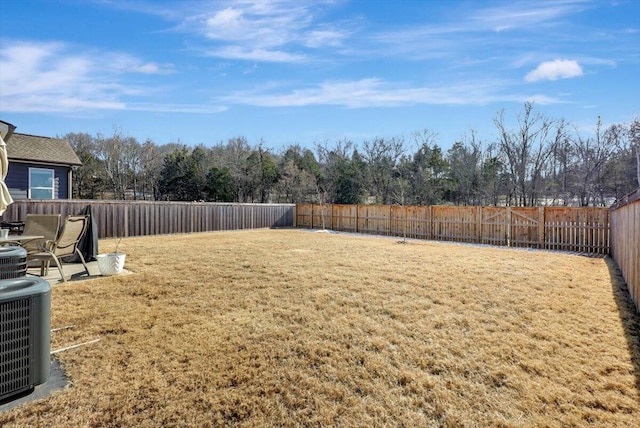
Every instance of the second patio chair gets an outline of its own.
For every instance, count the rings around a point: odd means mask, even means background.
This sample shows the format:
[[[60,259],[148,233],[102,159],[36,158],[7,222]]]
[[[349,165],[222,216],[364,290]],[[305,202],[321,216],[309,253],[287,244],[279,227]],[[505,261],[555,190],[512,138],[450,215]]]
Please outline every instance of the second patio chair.
[[[44,246],[46,241],[55,241],[58,235],[60,226],[61,214],[27,214],[23,234],[26,235],[30,235],[43,236],[43,239],[26,242],[23,246],[27,251],[29,253],[39,252]]]
[[[40,260],[41,264],[41,276],[44,276],[48,270],[48,262],[53,261],[59,270],[62,281],[66,281],[60,260],[74,255],[78,255],[83,265],[88,276],[90,276],[90,274],[82,253],[78,250],[78,244],[87,229],[88,221],[88,216],[67,216],[64,223],[62,230],[56,240],[49,240],[45,242],[44,246],[40,247],[38,251],[27,254],[28,260]]]

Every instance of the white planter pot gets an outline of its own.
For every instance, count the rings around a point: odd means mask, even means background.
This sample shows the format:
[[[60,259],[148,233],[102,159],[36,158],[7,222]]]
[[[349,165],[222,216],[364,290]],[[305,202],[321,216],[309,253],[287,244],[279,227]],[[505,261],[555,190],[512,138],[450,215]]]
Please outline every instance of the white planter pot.
[[[123,271],[125,262],[126,254],[124,253],[109,253],[107,254],[101,254],[96,256],[99,272],[104,276],[108,276],[120,274]]]

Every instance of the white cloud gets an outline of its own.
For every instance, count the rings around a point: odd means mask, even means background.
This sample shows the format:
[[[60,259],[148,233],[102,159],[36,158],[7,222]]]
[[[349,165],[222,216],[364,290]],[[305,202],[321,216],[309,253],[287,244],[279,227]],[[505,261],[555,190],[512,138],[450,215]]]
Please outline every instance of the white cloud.
[[[222,99],[224,102],[265,107],[296,107],[328,105],[350,108],[393,107],[417,105],[482,105],[494,102],[521,102],[531,99],[535,99],[545,104],[561,102],[542,95],[530,96],[514,94],[505,95],[501,94],[502,86],[496,82],[485,83],[479,82],[468,82],[463,84],[427,87],[423,86],[413,87],[395,83],[391,83],[375,78],[367,78],[358,80],[344,81],[327,81],[311,87],[276,93],[272,90],[276,85],[270,84],[267,89],[247,92],[238,92]]]
[[[559,99],[540,94],[525,97],[520,101],[525,102],[531,102],[540,105],[558,104],[562,103],[566,103],[566,101],[559,100]]]
[[[297,62],[309,56],[300,52],[304,48],[321,49],[339,47],[349,34],[344,23],[322,23],[314,10],[322,8],[327,1],[301,2],[297,0],[278,0],[272,1],[252,0],[206,3],[205,7],[216,7],[212,10],[192,12],[188,17],[184,18],[179,28],[184,31],[195,32],[209,40],[212,46],[202,49],[207,55],[230,59],[271,62]]]
[[[4,41],[0,46],[0,61],[2,68],[0,75],[0,112],[85,112],[91,110],[139,110],[143,108],[152,111],[220,111],[221,107],[139,104],[130,106],[124,99],[133,96],[140,97],[152,92],[147,88],[124,83],[125,75],[132,73],[143,74],[163,74],[174,71],[172,67],[145,62],[126,54],[107,52],[83,52],[62,43],[40,43],[24,41]]]
[[[585,9],[589,4],[589,0],[553,0],[549,1],[525,2],[518,1],[509,2],[498,7],[494,7],[482,9],[475,13],[471,18],[472,22],[480,26],[497,32],[501,32],[521,28],[528,28],[537,27],[541,25],[552,25],[557,23],[559,19],[579,12]]]
[[[310,11],[311,5],[296,1],[239,1],[231,2],[231,6],[216,10],[208,15],[204,21],[204,30],[207,38],[233,43],[247,44],[251,47],[279,47],[297,40],[301,32],[312,24],[312,17]]]
[[[311,48],[320,48],[326,46],[330,46],[334,47],[341,46],[343,41],[348,35],[344,32],[339,31],[332,29],[324,29],[320,30],[315,30],[308,32],[305,36],[305,45]]]
[[[582,76],[583,72],[582,68],[578,62],[574,60],[568,60],[557,59],[540,63],[537,68],[529,72],[525,77],[525,81],[532,82],[543,80],[553,80],[571,78]]]
[[[95,71],[94,61],[90,58],[79,55],[66,55],[64,44],[54,43],[41,44],[29,42],[14,42],[3,44],[0,48],[0,61],[2,65],[2,73],[0,73],[0,91],[2,95],[2,111],[65,111],[89,108],[121,108],[122,104],[114,96],[117,91],[117,85],[113,81],[92,79],[92,75]]]
[[[462,51],[477,54],[485,50],[493,55],[498,54],[507,47],[518,52],[522,49],[521,38],[501,34],[508,31],[524,30],[538,32],[545,28],[557,26],[567,18],[582,11],[591,4],[589,0],[541,0],[537,2],[517,1],[502,1],[496,6],[471,8],[467,11],[453,11],[434,16],[431,21],[437,24],[429,23],[387,30],[374,34],[369,39],[382,45],[370,51],[373,56],[380,56],[380,47],[385,48],[382,52],[387,55],[399,56],[403,58],[424,59],[442,57],[457,57]],[[497,43],[501,48],[494,48]]]
[[[158,112],[165,113],[177,113],[200,114],[213,114],[223,112],[229,109],[225,106],[215,105],[184,104],[163,104],[141,103],[131,103],[126,106],[126,110],[133,111]]]
[[[241,10],[228,7],[215,13],[210,17],[205,20],[206,36],[211,39],[232,41],[255,40],[257,36],[256,31],[252,31],[252,25],[258,27],[261,23],[245,18]],[[258,33],[266,33],[262,24],[263,29],[256,28]],[[266,39],[262,42],[270,45]]]
[[[289,53],[281,50],[273,50],[257,48],[247,48],[240,46],[227,46],[219,49],[214,49],[206,51],[205,55],[215,57],[229,59],[266,62],[281,62],[288,63],[299,62],[307,58],[303,55]]]
[[[136,73],[154,75],[170,74],[174,72],[174,67],[170,64],[165,64],[161,65],[153,62],[144,62],[139,59],[127,54],[119,53],[102,53],[101,55],[87,54],[91,56],[91,60],[96,65],[103,69],[107,69],[116,73]]]

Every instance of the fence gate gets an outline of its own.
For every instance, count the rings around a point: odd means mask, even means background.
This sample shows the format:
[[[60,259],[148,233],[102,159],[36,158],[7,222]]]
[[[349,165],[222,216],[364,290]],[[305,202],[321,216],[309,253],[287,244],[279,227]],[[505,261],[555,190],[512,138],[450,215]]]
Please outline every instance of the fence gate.
[[[511,225],[510,236],[510,242],[507,244],[514,247],[544,248],[544,207],[512,207],[510,210],[510,221]]]
[[[482,207],[480,220],[481,236],[479,242],[483,244],[502,246],[506,246],[510,241],[510,228],[506,226],[511,222],[507,218],[507,211],[502,207]]]

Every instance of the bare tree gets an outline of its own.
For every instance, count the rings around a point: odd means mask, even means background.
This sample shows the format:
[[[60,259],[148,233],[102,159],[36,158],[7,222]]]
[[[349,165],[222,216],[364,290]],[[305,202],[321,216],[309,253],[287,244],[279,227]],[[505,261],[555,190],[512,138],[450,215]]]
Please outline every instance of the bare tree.
[[[636,160],[636,173],[637,183],[640,187],[640,119],[636,118],[631,124],[629,128],[629,139],[635,152]]]
[[[407,205],[408,197],[407,192],[409,188],[409,181],[406,176],[411,174],[410,167],[410,161],[405,158],[399,167],[395,167],[392,172],[395,179],[393,197],[395,202],[402,207],[403,215],[403,240],[398,242],[406,243],[408,222],[408,210]]]
[[[173,150],[173,145],[168,145],[158,146],[148,139],[140,148],[140,163],[141,169],[138,175],[139,187],[141,191],[141,195],[142,199],[157,199],[158,195],[158,185],[160,177],[160,173],[163,163],[164,156],[169,152]]]
[[[277,191],[278,200],[287,202],[296,203],[309,202],[314,199],[316,192],[316,187],[319,174],[319,165],[312,152],[308,149],[302,149],[298,144],[294,144],[286,149],[280,156],[279,166],[280,176],[276,187]]]
[[[481,165],[481,192],[482,204],[488,204],[498,206],[501,197],[505,192],[506,187],[505,182],[504,165],[499,155],[499,151],[494,143],[487,145]]]
[[[97,145],[97,157],[101,162],[113,192],[114,199],[125,199],[125,193],[132,181],[132,175],[130,166],[130,162],[127,158],[127,153],[131,153],[138,144],[135,138],[131,137],[124,137],[119,130],[115,130],[113,136],[109,138],[103,138],[99,135],[96,141]]]
[[[392,171],[397,165],[405,149],[403,138],[394,138],[388,139],[380,138],[376,138],[372,141],[364,141],[363,156],[367,164],[367,170],[372,186],[371,191],[376,198],[377,202],[385,204],[392,203],[393,181]]]
[[[504,110],[493,120],[499,132],[500,150],[504,157],[510,180],[511,196],[507,202],[513,202],[517,205],[526,206],[535,205],[540,195],[540,187],[541,175],[546,162],[556,146],[564,137],[566,125],[563,121],[555,121],[533,111],[534,104],[528,101],[524,106],[524,113],[518,117],[518,129],[514,131],[509,130],[504,120]]]
[[[604,196],[617,199],[630,192],[639,185],[638,168],[638,150],[640,149],[636,139],[634,142],[633,123],[631,125],[617,124],[610,126],[604,133],[605,144],[611,145],[611,151],[605,165],[602,169],[602,173],[600,180],[601,202],[608,203],[608,200],[603,200]]]
[[[294,160],[290,159],[282,166],[281,172],[281,176],[278,182],[277,187],[279,196],[284,197],[286,203],[299,203],[308,202],[310,197],[316,190],[317,185],[316,178],[307,171],[299,167]]]
[[[321,177],[318,181],[319,188],[325,193],[329,195],[331,202],[351,204],[360,203],[364,186],[363,168],[364,162],[351,141],[347,140],[340,140],[332,147],[327,142],[315,144],[322,172]]]
[[[67,133],[64,137],[71,145],[82,163],[83,164],[73,171],[73,189],[74,197],[82,199],[86,198],[91,199],[96,198],[98,194],[102,191],[103,181],[103,174],[99,173],[101,169],[97,157],[95,156],[96,150],[96,146],[94,138],[90,135],[86,133]]]
[[[233,181],[235,189],[237,189],[237,193],[236,200],[244,202],[251,200],[253,193],[252,184],[246,174],[246,163],[252,151],[252,149],[245,137],[236,137],[228,140],[227,143],[220,143],[211,148],[213,161],[219,166],[228,169]]]
[[[482,147],[481,143],[476,140],[476,132],[471,130],[470,136],[465,138],[465,142],[456,142],[448,152],[447,157],[450,165],[449,172],[450,179],[452,183],[452,193],[456,203],[466,205],[476,205],[480,203],[481,197],[480,186],[481,188],[481,175]]]
[[[551,199],[551,205],[568,205],[573,196],[574,190],[572,184],[572,180],[574,180],[574,165],[575,151],[573,141],[570,136],[566,136],[554,146],[549,160],[545,178],[546,192],[546,196]]]
[[[129,182],[131,186],[132,196],[134,200],[138,200],[138,189],[139,181],[143,168],[143,157],[142,147],[138,142],[134,140],[125,145],[123,154],[126,167],[130,176]]]
[[[620,131],[616,126],[611,127],[605,131],[602,126],[601,118],[598,116],[594,137],[584,138],[576,131],[577,136],[574,142],[574,147],[576,158],[576,165],[575,169],[577,180],[577,195],[579,199],[580,206],[596,205],[598,199],[601,206],[605,204],[605,199],[603,194],[604,184],[602,181],[604,168],[615,148],[618,144],[620,136]]]

